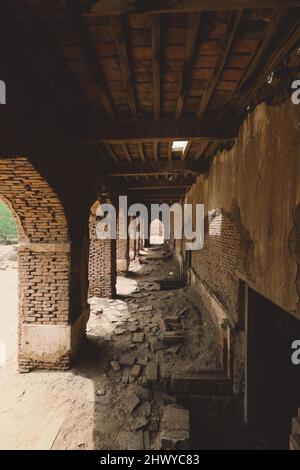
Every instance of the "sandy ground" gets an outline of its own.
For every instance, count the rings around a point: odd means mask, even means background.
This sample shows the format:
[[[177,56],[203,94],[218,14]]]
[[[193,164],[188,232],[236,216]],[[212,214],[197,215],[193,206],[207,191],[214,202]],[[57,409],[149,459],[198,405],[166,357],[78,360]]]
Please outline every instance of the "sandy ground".
[[[124,384],[124,368],[120,371],[113,371],[109,362],[119,359],[123,353],[133,354],[137,360],[144,359],[151,361],[187,361],[200,368],[218,368],[218,360],[213,352],[217,350],[214,335],[204,335],[206,321],[198,319],[190,304],[191,315],[186,321],[185,329],[190,336],[176,355],[164,357],[166,352],[156,345],[162,311],[176,311],[189,303],[186,288],[170,292],[146,291],[153,277],[176,276],[176,270],[172,262],[155,261],[151,266],[132,263],[130,277],[118,279],[118,299],[114,301],[92,299],[92,311],[87,331],[88,335],[77,364],[69,372],[32,372],[28,374],[18,374],[16,366],[17,292],[17,261],[9,259],[14,247],[0,247],[0,340],[5,344],[6,362],[0,369],[0,449],[117,449],[136,448],[136,437],[142,421],[150,432],[150,447],[155,448],[155,438],[160,415],[165,404],[172,402],[172,398],[154,389],[149,391],[141,385],[145,367],[139,377]],[[135,325],[146,335],[142,344],[132,344],[131,325]],[[133,412],[128,410],[129,400],[133,393],[141,399],[138,408]]]

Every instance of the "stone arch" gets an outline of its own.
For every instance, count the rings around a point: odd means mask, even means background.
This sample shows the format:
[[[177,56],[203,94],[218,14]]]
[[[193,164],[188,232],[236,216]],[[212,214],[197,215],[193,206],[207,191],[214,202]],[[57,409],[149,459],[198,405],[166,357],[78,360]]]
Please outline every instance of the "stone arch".
[[[72,266],[71,246],[69,238],[68,221],[61,201],[50,185],[33,165],[30,159],[25,157],[0,158],[0,194],[12,209],[18,224],[20,232],[19,261],[19,307],[18,330],[18,355],[19,371],[24,372],[35,368],[58,369],[65,369],[70,366],[71,358],[87,321],[87,312],[84,319],[80,318],[74,322],[72,318],[72,283],[71,278]]]

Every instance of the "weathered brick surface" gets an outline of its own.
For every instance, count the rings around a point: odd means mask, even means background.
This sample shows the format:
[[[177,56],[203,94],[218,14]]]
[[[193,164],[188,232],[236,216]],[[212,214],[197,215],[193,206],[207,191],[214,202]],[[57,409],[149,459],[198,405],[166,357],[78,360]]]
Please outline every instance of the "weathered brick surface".
[[[108,239],[104,240],[98,240],[96,233],[96,222],[97,224],[96,212],[99,202],[98,204],[94,204],[91,210],[90,223],[90,242],[89,265],[89,296],[114,298],[116,295],[116,240],[112,240]]]
[[[241,232],[236,222],[230,215],[220,209],[216,209],[209,214],[205,221],[206,222],[205,241],[203,249],[193,252],[191,266],[194,270],[200,276],[203,283],[225,308],[229,312],[235,314],[236,310],[237,294],[238,285],[235,272],[239,265],[239,257],[241,242]]]
[[[18,321],[19,341],[19,367],[21,372],[35,368],[66,369],[70,364],[71,352],[59,358],[56,362],[48,361],[46,355],[44,360],[25,357],[22,350],[22,327],[27,324],[35,324],[68,325],[78,317],[85,306],[78,295],[78,276],[83,276],[84,272],[71,275],[72,272],[78,272],[78,256],[72,256],[72,251],[68,223],[64,208],[58,196],[34,166],[29,158],[19,157],[0,159],[0,192],[1,196],[13,211],[18,225],[20,242],[19,255],[19,317]]]
[[[118,218],[117,227],[116,253],[117,261],[117,275],[124,275],[127,273],[129,266],[129,238],[125,239],[121,239],[119,235],[121,229],[122,219]]]

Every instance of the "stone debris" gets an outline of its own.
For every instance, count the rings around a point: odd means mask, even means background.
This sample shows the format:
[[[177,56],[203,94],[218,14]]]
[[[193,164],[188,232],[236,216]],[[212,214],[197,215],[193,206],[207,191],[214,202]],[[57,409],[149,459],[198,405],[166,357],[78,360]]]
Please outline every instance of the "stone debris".
[[[165,407],[162,416],[160,426],[160,432],[158,438],[158,446],[160,449],[171,450],[175,449],[178,450],[184,450],[189,449],[189,411],[177,405],[169,405]]]
[[[136,360],[135,356],[128,354],[122,354],[119,359],[121,366],[130,367],[131,367],[135,364],[135,360]]]
[[[137,432],[131,433],[127,447],[128,450],[141,450],[148,449],[148,447],[144,447],[144,440],[143,431],[141,430]]]
[[[127,331],[123,328],[120,328],[118,327],[114,330],[114,334],[117,335],[122,335]]]
[[[111,363],[110,363],[113,370],[116,371],[116,372],[121,370],[120,363],[117,361],[111,361]]]
[[[148,419],[147,418],[143,416],[140,416],[136,418],[133,424],[133,430],[139,430],[147,427],[149,423]]]
[[[144,402],[140,407],[140,413],[145,416],[148,417],[150,417],[151,413],[151,404],[148,400],[147,402]]]
[[[130,414],[135,410],[140,403],[140,399],[138,397],[135,393],[131,392],[129,395],[129,396],[126,401],[126,406]]]
[[[143,343],[144,341],[144,336],[145,336],[143,332],[139,333],[135,333],[133,337],[133,343]]]
[[[131,324],[128,326],[128,330],[130,333],[134,333],[138,331],[139,327],[137,324]]]
[[[130,375],[136,378],[140,376],[142,368],[140,365],[137,364],[133,366],[130,372]]]
[[[158,370],[157,363],[153,361],[152,361],[148,363],[146,367],[145,374],[146,381],[149,383],[153,383],[157,382],[158,376]]]
[[[148,357],[142,358],[141,357],[137,359],[137,364],[141,365],[142,366],[146,366],[149,359]]]
[[[123,373],[121,381],[123,382],[121,383],[127,384],[129,381],[130,372],[130,368],[125,368]]]

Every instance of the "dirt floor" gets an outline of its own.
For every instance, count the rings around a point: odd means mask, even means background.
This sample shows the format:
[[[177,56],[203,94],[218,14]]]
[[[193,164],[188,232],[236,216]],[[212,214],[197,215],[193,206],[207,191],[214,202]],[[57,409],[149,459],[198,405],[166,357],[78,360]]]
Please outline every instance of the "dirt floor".
[[[132,261],[128,277],[118,277],[117,300],[91,298],[91,316],[88,324],[86,341],[81,350],[78,362],[69,372],[32,372],[28,374],[18,374],[16,365],[17,283],[17,260],[14,247],[0,247],[0,343],[5,344],[6,362],[0,369],[0,449],[121,449],[158,448],[159,423],[166,406],[175,403],[175,399],[163,385],[174,369],[184,370],[188,374],[203,370],[218,370],[220,366],[217,335],[209,319],[195,309],[193,295],[188,288],[178,288],[171,290],[160,290],[159,279],[175,280],[177,273],[173,261],[163,256],[163,249],[145,250],[142,256],[143,263]],[[167,322],[171,322],[170,332],[166,333]]]

